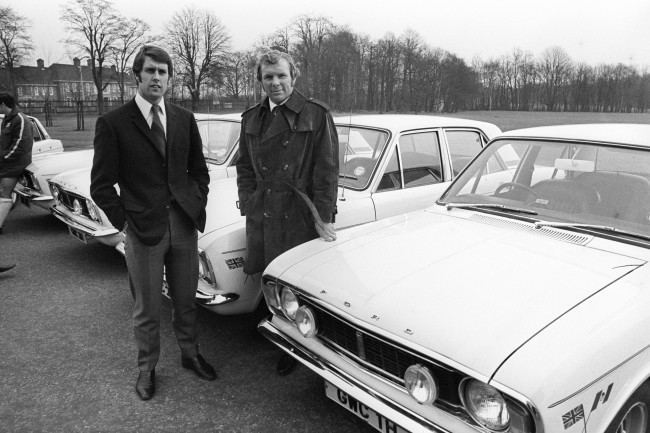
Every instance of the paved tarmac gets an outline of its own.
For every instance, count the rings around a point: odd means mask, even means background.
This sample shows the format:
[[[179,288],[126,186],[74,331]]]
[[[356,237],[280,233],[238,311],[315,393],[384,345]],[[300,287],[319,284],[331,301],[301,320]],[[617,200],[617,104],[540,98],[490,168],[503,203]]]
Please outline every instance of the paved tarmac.
[[[18,205],[10,215],[0,238],[0,264],[16,262],[16,269],[0,274],[0,432],[349,432],[369,432],[373,430],[324,396],[322,380],[303,366],[286,378],[277,376],[274,369],[279,352],[256,331],[256,324],[267,312],[238,316],[219,316],[199,310],[200,351],[217,368],[220,378],[214,382],[204,382],[180,366],[180,356],[171,327],[169,302],[163,302],[161,359],[157,368],[158,389],[154,398],[147,402],[140,401],[133,389],[137,370],[130,315],[132,302],[123,259],[116,251],[97,243],[85,245],[70,236],[63,224],[43,210]]]

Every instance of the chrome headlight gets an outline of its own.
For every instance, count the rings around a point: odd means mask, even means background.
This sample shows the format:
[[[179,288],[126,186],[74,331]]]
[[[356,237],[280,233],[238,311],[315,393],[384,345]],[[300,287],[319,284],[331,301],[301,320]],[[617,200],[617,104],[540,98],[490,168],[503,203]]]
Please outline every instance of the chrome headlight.
[[[285,315],[291,320],[295,320],[297,311],[299,307],[299,303],[297,298],[295,294],[287,287],[282,287],[280,294],[280,305]]]
[[[464,383],[462,392],[463,402],[467,411],[474,420],[480,425],[491,430],[498,431],[504,431],[510,426],[510,417],[508,407],[504,398],[500,392],[495,388],[482,382],[471,379]]]
[[[51,189],[54,200],[58,202],[60,193],[59,189],[55,184],[51,184]]]
[[[86,199],[86,207],[87,207],[90,218],[94,220],[95,221],[99,222],[100,220],[99,214],[96,207],[92,201],[88,199]]]
[[[420,404],[431,404],[437,399],[438,393],[438,387],[435,379],[429,370],[429,369],[419,364],[416,364],[409,367],[404,374],[404,378],[405,386],[410,395]]]
[[[309,307],[305,306],[300,306],[295,315],[295,319],[296,325],[301,334],[306,338],[310,338],[316,335],[317,331],[317,327],[314,313]]]
[[[83,210],[81,203],[78,198],[77,200],[76,197],[73,202],[73,213],[76,215],[81,215]]]

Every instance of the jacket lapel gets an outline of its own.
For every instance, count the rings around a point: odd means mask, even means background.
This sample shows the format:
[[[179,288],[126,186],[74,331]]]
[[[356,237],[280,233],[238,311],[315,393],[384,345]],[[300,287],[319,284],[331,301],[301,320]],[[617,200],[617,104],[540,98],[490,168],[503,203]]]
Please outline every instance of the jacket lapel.
[[[179,123],[177,120],[177,112],[173,106],[165,101],[166,121],[166,151],[168,156],[174,148],[173,144],[177,131],[177,126]]]
[[[132,121],[137,129],[146,137],[150,145],[155,149],[158,154],[161,152],[157,149],[153,135],[150,128],[147,123],[135,101],[133,98],[129,103],[130,107],[130,114]],[[169,123],[169,117],[168,119],[168,125]]]

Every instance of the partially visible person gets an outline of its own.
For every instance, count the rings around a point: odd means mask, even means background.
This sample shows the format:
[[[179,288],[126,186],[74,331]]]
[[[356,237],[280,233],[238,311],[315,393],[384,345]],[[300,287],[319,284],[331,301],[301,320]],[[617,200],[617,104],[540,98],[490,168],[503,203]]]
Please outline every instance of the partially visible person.
[[[239,149],[240,157],[237,163],[237,181],[241,214],[246,216],[247,257],[243,271],[248,274],[258,274],[278,255],[300,244],[319,237],[329,242],[336,239],[334,224],[338,183],[338,135],[329,109],[324,103],[304,96],[293,88],[299,73],[291,55],[271,49],[260,56],[256,66],[257,77],[267,95],[262,102],[243,113]],[[277,366],[278,375],[289,374],[296,366],[295,359],[283,354]]]
[[[169,54],[158,46],[144,45],[136,55],[132,69],[136,79],[137,91],[135,98],[118,108],[98,118],[95,131],[93,164],[91,174],[91,196],[116,228],[126,232],[125,253],[131,292],[134,298],[133,320],[139,372],[135,387],[136,392],[143,401],[152,398],[155,392],[155,370],[160,354],[160,309],[163,278],[165,274],[172,303],[172,322],[181,354],[181,365],[205,380],[214,380],[217,376],[215,370],[198,352],[195,296],[198,283],[198,232],[205,228],[209,174],[202,150],[202,141],[193,113],[163,100],[174,69]]]
[[[12,207],[11,194],[25,168],[32,162],[33,132],[29,121],[24,114],[19,111],[15,98],[10,93],[0,93],[0,114],[4,115],[0,129],[0,234],[2,234],[4,223]]]

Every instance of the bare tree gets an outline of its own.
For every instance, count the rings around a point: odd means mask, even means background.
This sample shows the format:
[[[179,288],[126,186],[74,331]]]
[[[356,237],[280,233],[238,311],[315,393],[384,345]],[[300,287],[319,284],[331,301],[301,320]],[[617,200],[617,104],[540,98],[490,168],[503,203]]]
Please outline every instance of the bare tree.
[[[540,64],[540,74],[545,95],[545,102],[548,110],[554,110],[559,102],[559,97],[562,91],[562,86],[567,85],[573,67],[572,62],[568,54],[560,47],[552,47],[547,49],[543,52]]]
[[[110,1],[106,0],[71,0],[64,8],[60,19],[66,23],[66,29],[70,32],[65,42],[87,55],[89,59],[94,83],[97,90],[97,106],[99,115],[104,112],[103,91],[105,87],[104,82],[104,63],[110,55],[113,44],[118,37],[120,21]]]
[[[31,39],[28,32],[29,28],[27,19],[23,16],[19,15],[10,7],[0,6],[0,68],[5,68],[8,74],[9,81],[7,90],[11,90],[14,95],[16,94],[15,69],[19,62],[29,55],[32,50]]]
[[[120,23],[117,31],[117,37],[113,45],[110,49],[112,59],[116,67],[118,76],[117,80],[120,91],[120,99],[123,104],[125,100],[125,82],[130,61],[134,54],[143,44],[147,43],[150,39],[147,34],[150,29],[149,25],[143,21],[137,18],[127,19],[121,16],[119,19]]]
[[[228,55],[227,60],[226,69],[224,77],[224,85],[228,95],[238,99],[243,96],[249,96],[252,92],[252,86],[254,86],[256,80],[254,71],[255,57],[253,53],[249,51],[245,52],[240,51]],[[251,100],[247,100],[247,104],[251,104]]]
[[[225,27],[213,13],[206,10],[199,10],[195,8],[185,8],[173,16],[171,21],[167,26],[167,42],[175,59],[176,71],[183,79],[183,83],[190,93],[192,100],[192,109],[197,110],[200,97],[201,87],[209,78],[216,82],[223,74],[227,51],[229,47],[230,37]]]
[[[297,39],[295,46],[294,58],[300,66],[302,76],[301,79],[301,86],[307,93],[324,100],[328,99],[326,94],[329,90],[329,83],[322,80],[321,75],[324,69],[324,63],[326,44],[326,39],[331,36],[335,28],[333,24],[328,18],[322,17],[312,17],[304,15],[297,18],[292,26],[293,32]]]

